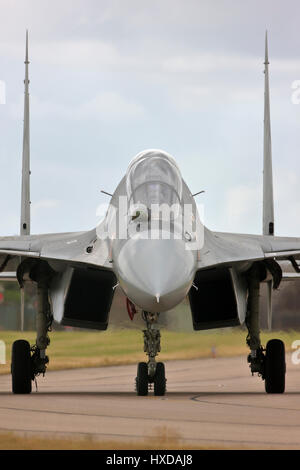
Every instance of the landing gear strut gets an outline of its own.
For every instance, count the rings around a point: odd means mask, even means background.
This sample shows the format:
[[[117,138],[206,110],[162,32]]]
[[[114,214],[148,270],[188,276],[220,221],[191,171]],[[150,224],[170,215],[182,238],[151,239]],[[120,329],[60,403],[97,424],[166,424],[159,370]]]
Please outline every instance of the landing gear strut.
[[[285,356],[285,349],[284,344],[281,340],[275,339],[271,340],[267,343],[266,350],[262,347],[260,338],[259,317],[259,303],[260,281],[260,267],[258,263],[254,263],[248,274],[248,288],[249,292],[248,299],[248,304],[246,320],[246,325],[248,329],[248,334],[246,342],[250,349],[250,353],[248,357],[248,361],[252,374],[257,373],[265,382],[265,389],[267,393],[283,393],[285,389],[285,375],[286,371]]]
[[[147,312],[143,312],[143,318],[146,323],[147,329],[143,330],[144,336],[144,352],[146,352],[149,358],[148,363],[144,362],[140,362],[137,369],[136,386],[137,395],[144,396],[148,394],[148,390],[154,385],[154,395],[159,396],[165,396],[166,388],[165,368],[163,362],[156,362],[156,357],[160,351],[160,330],[154,327],[157,322],[159,314]]]

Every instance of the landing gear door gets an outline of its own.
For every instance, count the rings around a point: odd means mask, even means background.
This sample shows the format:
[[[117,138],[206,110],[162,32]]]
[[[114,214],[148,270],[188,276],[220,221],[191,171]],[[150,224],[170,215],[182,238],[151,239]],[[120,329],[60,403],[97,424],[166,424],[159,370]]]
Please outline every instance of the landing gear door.
[[[229,268],[235,295],[239,319],[241,324],[245,323],[247,304],[247,282],[244,275],[237,272],[235,268],[231,267],[233,268]]]
[[[56,275],[53,280],[50,287],[49,292],[52,309],[53,316],[55,320],[59,323],[61,322],[64,314],[64,308],[66,299],[73,274],[74,270],[73,268],[68,267],[65,271]]]

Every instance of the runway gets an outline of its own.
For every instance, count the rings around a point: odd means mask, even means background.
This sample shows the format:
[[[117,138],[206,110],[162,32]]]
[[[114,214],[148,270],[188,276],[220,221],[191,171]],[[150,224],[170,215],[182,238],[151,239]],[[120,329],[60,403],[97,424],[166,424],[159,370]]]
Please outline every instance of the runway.
[[[300,367],[292,364],[290,356],[287,356],[287,370],[286,393],[282,395],[267,395],[264,390],[264,384],[260,378],[251,376],[245,357],[222,358],[166,362],[167,386],[168,391],[165,397],[154,397],[152,392],[146,397],[136,397],[134,390],[134,380],[136,373],[136,366],[123,366],[48,372],[44,378],[38,378],[38,392],[33,388],[32,394],[24,396],[11,394],[11,376],[0,376],[0,430],[43,436],[90,436],[98,440],[137,441],[160,433],[163,427],[179,438],[180,442],[192,448],[196,446],[214,446],[218,448],[287,449],[300,449]]]

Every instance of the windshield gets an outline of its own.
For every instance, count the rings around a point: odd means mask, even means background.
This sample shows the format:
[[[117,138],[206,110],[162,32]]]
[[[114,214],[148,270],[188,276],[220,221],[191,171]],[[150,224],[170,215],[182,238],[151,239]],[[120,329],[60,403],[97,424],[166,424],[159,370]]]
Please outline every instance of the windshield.
[[[180,172],[175,161],[171,156],[164,152],[156,150],[149,150],[139,154],[131,163],[128,169],[126,179],[127,189],[129,204],[145,204],[149,209],[152,204],[166,204],[171,205],[180,203],[182,195],[182,180]]]

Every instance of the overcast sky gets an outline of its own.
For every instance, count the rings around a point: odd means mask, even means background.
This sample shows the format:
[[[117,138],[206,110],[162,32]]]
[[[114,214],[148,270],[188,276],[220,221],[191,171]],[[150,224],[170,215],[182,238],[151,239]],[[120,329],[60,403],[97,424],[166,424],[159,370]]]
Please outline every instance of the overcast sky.
[[[292,83],[300,78],[299,1],[277,0],[106,0],[0,0],[0,80],[6,84],[6,104],[0,104],[0,235],[17,234],[19,230],[24,78],[25,30],[29,30],[31,137],[31,167],[32,233],[39,233],[90,229],[97,224],[96,207],[108,199],[99,190],[113,191],[124,174],[131,159],[145,148],[161,148],[174,156],[191,191],[206,190],[197,200],[204,204],[205,224],[214,230],[248,233],[262,233],[263,105],[263,70],[265,29],[269,34],[269,45],[272,137],[275,207],[275,230],[278,235],[300,236],[299,146],[300,136],[300,106],[292,103]]]

